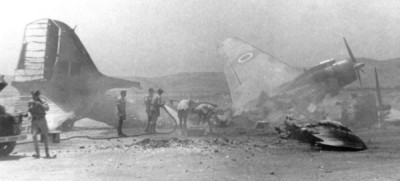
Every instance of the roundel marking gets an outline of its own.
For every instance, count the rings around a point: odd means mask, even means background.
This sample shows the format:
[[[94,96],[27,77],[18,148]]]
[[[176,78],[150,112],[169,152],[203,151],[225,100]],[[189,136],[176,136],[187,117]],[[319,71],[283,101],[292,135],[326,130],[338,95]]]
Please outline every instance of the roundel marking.
[[[250,51],[249,53],[246,53],[239,57],[238,62],[241,63],[247,62],[249,60],[253,57],[253,55]]]

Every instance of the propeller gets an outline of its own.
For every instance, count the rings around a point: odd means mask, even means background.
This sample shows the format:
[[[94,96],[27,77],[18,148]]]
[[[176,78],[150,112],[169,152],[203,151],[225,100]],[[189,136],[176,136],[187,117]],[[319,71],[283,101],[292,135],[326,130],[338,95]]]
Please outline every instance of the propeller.
[[[360,62],[357,62],[347,42],[345,38],[343,36],[343,39],[345,43],[347,50],[349,54],[350,58],[354,65],[355,71],[356,69],[356,74],[357,78],[359,81],[361,88],[363,87],[362,80],[361,81],[360,71],[364,73],[364,71],[360,68],[364,67],[365,64]]]
[[[377,97],[378,103],[378,107],[381,108],[382,108],[383,104],[381,90],[380,91],[380,86],[378,76],[377,69],[376,67],[374,68],[375,72],[376,88]]]
[[[384,105],[383,102],[382,97],[382,93],[381,91],[378,76],[377,69],[376,67],[374,68],[375,72],[376,88],[378,107],[378,126],[380,127],[381,124],[384,120],[387,115],[388,115],[386,111],[390,111],[391,107],[390,105]]]

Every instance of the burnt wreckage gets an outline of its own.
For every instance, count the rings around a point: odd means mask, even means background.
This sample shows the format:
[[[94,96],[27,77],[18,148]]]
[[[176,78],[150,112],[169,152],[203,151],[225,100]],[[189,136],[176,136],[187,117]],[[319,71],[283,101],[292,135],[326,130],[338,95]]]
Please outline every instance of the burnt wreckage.
[[[307,69],[302,69],[294,67],[256,47],[244,41],[237,38],[228,38],[219,45],[218,51],[226,60],[224,71],[228,83],[233,104],[232,108],[236,116],[253,121],[259,121],[265,119],[277,120],[283,118],[272,114],[304,116],[312,120],[324,120],[327,116],[321,103],[328,94],[332,97],[337,96],[344,87],[358,80],[362,87],[360,71],[364,64],[356,60],[346,40],[344,42],[350,58],[338,61],[333,59],[324,61],[317,65]],[[297,130],[301,132],[300,136],[312,137],[314,139],[304,139],[314,145],[320,145],[326,148],[331,147],[352,150],[361,150],[366,149],[365,144],[357,137],[351,133],[349,129],[341,125],[331,122],[319,123],[308,125],[296,125],[291,124],[289,131]],[[253,116],[258,113],[262,116]],[[260,120],[251,120],[251,118],[255,118]]]
[[[17,103],[16,109],[22,111],[24,110],[30,97],[30,91],[35,90],[40,90],[42,94],[42,98],[49,103],[50,109],[47,116],[49,121],[49,128],[53,129],[61,125],[65,120],[83,117],[87,117],[99,120],[112,120],[114,115],[115,98],[105,97],[105,92],[110,89],[117,88],[140,88],[140,83],[136,82],[119,79],[106,76],[99,71],[82,43],[72,28],[60,21],[49,19],[41,19],[26,25],[23,38],[23,42],[19,59],[12,85],[17,88],[21,95],[20,99]]]
[[[218,52],[223,56],[226,61],[224,70],[231,94],[234,111],[238,114],[245,112],[248,104],[253,101],[259,99],[263,95],[267,96],[267,99],[278,99],[282,97],[289,97],[298,108],[302,107],[307,109],[300,111],[313,113],[319,105],[328,94],[333,97],[338,95],[341,90],[346,86],[358,80],[362,87],[361,77],[359,73],[364,64],[356,60],[352,52],[345,39],[344,40],[350,59],[346,59],[338,61],[332,59],[320,62],[321,63],[307,69],[303,69],[296,67],[290,65],[276,57],[268,54],[264,51],[238,38],[228,38],[219,45]]]
[[[342,125],[340,122],[328,120],[322,120],[315,123],[315,121],[311,123],[303,120],[296,119],[291,117],[287,117],[284,123],[284,129],[276,128],[277,132],[282,134],[284,138],[289,138],[296,139],[302,142],[309,143],[312,148],[317,148],[330,150],[353,151],[358,151],[367,149],[367,147],[363,141],[357,136],[352,133],[350,129]]]

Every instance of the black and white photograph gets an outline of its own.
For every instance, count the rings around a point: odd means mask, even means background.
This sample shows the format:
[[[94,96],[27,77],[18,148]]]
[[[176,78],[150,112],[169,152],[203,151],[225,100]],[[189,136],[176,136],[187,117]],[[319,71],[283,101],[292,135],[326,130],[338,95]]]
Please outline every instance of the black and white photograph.
[[[9,181],[64,181],[97,180],[101,181],[150,180],[237,181],[345,180],[400,181],[400,1],[393,0],[137,0],[9,0],[1,3],[0,10],[0,180]]]

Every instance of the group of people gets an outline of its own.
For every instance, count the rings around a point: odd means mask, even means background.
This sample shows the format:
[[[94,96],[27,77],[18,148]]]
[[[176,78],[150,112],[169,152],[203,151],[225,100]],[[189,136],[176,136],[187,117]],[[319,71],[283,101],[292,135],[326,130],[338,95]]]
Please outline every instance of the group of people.
[[[36,153],[32,156],[39,159],[40,155],[38,144],[37,135],[41,134],[43,136],[42,139],[44,143],[45,149],[45,153],[47,158],[51,157],[49,153],[49,148],[48,143],[49,139],[48,134],[49,134],[49,130],[45,116],[49,108],[48,104],[41,100],[40,95],[40,91],[39,90],[32,92],[32,100],[28,104],[28,111],[32,117],[32,129],[35,152]],[[153,88],[148,88],[148,94],[144,98],[144,103],[146,108],[147,120],[148,118],[146,129],[145,127],[145,132],[151,134],[156,133],[156,126],[158,118],[160,115],[160,108],[164,106],[165,103],[162,98],[162,94],[164,93],[164,89],[158,89],[156,95]],[[123,121],[126,120],[126,99],[127,91],[125,90],[120,91],[120,96],[117,101],[118,125],[117,130],[119,135],[117,136],[126,137],[127,135],[123,133],[122,129],[123,125]],[[207,119],[214,113],[215,106],[207,104],[201,104],[194,107],[194,112],[198,113],[200,117],[200,120]],[[180,119],[187,117],[188,109],[184,109],[186,114],[182,117],[182,110],[179,109],[181,105],[179,105],[178,111],[180,115]],[[186,127],[186,119],[184,119],[183,127]],[[210,128],[211,132],[211,124],[209,122]],[[182,122],[180,122],[181,128],[182,126]]]
[[[49,130],[45,116],[46,116],[46,111],[48,111],[49,107],[47,103],[41,100],[40,95],[40,91],[39,90],[32,92],[32,100],[28,104],[28,111],[32,117],[32,129],[35,152],[36,153],[32,156],[39,159],[40,155],[38,144],[37,135],[41,134],[44,142],[45,149],[45,153],[47,158],[51,157],[49,153],[49,148],[48,143],[49,139],[48,134],[49,134]],[[158,89],[156,95],[154,94],[155,92],[153,88],[148,88],[148,94],[144,98],[144,103],[146,108],[147,120],[148,118],[146,129],[145,127],[145,132],[151,134],[156,133],[156,125],[158,118],[160,115],[160,108],[164,106],[165,103],[162,98],[162,94],[164,93],[163,89]],[[126,137],[127,135],[123,133],[122,129],[123,125],[123,121],[126,120],[126,99],[127,91],[123,89],[120,93],[120,96],[117,101],[118,125],[117,130],[119,135],[117,136]],[[216,107],[208,104],[200,104],[195,107],[194,111],[199,114],[201,120],[205,119],[203,118],[209,119],[214,112]],[[185,115],[179,118],[187,117],[188,109],[185,109]],[[179,114],[183,114],[179,108],[185,106],[180,105],[178,109]],[[184,127],[186,127],[186,119],[184,119]],[[211,124],[209,122],[210,128],[211,132]],[[183,122],[180,122],[181,127]]]
[[[147,133],[156,133],[156,125],[158,118],[160,115],[160,108],[165,104],[161,97],[164,91],[162,90],[164,89],[158,89],[157,91],[157,95],[154,96],[154,90],[153,88],[149,88],[148,91],[148,95],[144,97],[144,102],[146,106],[146,112],[148,120],[148,122],[145,131]]]
[[[162,99],[162,95],[164,91],[163,89],[158,89],[157,91],[157,95],[154,95],[154,89],[149,87],[148,91],[148,95],[144,97],[144,101],[146,108],[146,112],[148,121],[147,124],[145,131],[147,133],[156,133],[156,125],[158,118],[160,115],[160,109],[163,105],[164,107],[164,102]],[[124,137],[127,135],[123,133],[122,130],[123,121],[126,119],[126,90],[122,90],[120,93],[120,96],[117,101],[118,124],[117,131],[119,136]]]

